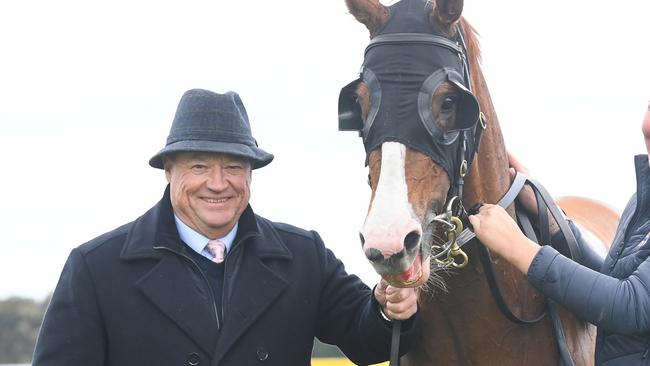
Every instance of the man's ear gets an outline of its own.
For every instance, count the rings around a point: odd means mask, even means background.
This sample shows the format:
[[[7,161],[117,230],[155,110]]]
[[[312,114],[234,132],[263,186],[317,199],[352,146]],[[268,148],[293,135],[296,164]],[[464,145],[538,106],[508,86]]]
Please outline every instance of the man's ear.
[[[162,157],[163,167],[165,172],[165,176],[168,183],[170,183],[171,179],[171,167],[173,163],[172,159],[169,156],[165,155]]]

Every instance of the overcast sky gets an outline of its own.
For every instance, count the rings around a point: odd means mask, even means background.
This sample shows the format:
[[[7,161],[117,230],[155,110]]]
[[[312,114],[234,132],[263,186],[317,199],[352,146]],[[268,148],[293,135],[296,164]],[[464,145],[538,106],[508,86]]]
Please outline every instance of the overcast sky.
[[[358,234],[369,199],[363,148],[355,133],[337,132],[337,99],[340,88],[356,77],[368,37],[367,30],[349,15],[342,0],[334,1],[169,1],[9,0],[0,2],[0,149],[3,170],[0,188],[2,238],[0,245],[0,298],[16,295],[43,298],[55,285],[70,249],[137,217],[158,201],[166,184],[163,173],[148,166],[148,159],[163,146],[180,96],[190,88],[206,88],[217,92],[238,91],[244,100],[259,145],[276,156],[274,163],[254,172],[251,203],[257,214],[317,231],[351,271],[372,285],[377,278],[361,252]],[[620,210],[635,189],[632,156],[645,151],[639,125],[650,98],[650,3],[646,0],[612,2],[601,0],[555,0],[540,2],[467,0],[464,14],[481,35],[485,73],[508,147],[554,195],[579,195],[599,199]]]

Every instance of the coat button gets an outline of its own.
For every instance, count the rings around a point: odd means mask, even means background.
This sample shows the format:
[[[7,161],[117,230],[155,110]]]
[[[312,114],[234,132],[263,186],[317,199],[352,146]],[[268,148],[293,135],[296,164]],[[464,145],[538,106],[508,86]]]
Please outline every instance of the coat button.
[[[194,366],[195,366],[199,365],[201,360],[199,355],[198,354],[193,352],[194,353],[190,353],[187,358],[187,365]]]
[[[256,352],[258,360],[261,361],[266,361],[269,357],[269,355],[267,351],[263,348],[258,348]]]

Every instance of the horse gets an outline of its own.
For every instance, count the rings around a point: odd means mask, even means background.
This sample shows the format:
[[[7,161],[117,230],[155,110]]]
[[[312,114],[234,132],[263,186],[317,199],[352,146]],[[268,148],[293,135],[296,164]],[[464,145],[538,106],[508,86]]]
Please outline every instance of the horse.
[[[341,89],[339,100],[339,129],[358,131],[364,142],[371,194],[367,214],[360,231],[363,251],[377,273],[394,286],[421,288],[419,299],[419,330],[415,344],[400,360],[402,365],[557,365],[561,356],[560,345],[552,316],[544,316],[548,300],[529,285],[524,275],[498,256],[488,257],[502,301],[514,316],[504,316],[487,278],[488,269],[477,261],[482,247],[475,239],[459,249],[436,244],[441,238],[451,240],[463,235],[458,228],[464,223],[452,214],[479,203],[496,203],[508,193],[511,183],[507,150],[480,64],[480,48],[477,33],[462,15],[463,0],[403,0],[386,7],[377,0],[345,0],[348,11],[370,31],[371,40],[366,50],[359,78]],[[619,215],[604,204],[579,197],[566,197],[559,202],[567,207],[568,215],[576,214],[575,221],[585,232],[592,230],[603,252],[613,237]],[[564,343],[574,365],[592,365],[594,360],[595,327],[558,307]],[[515,218],[516,205],[508,205],[507,211]]]

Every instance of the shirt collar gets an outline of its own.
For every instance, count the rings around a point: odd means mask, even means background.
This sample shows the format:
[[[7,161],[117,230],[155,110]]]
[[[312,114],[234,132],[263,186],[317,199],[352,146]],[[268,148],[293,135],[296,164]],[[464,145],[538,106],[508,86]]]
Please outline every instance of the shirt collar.
[[[210,239],[199,233],[187,225],[174,214],[175,223],[181,240],[196,252],[200,254],[204,255],[204,250],[207,244]],[[226,253],[230,250],[236,235],[238,227],[238,223],[236,223],[232,230],[227,235],[222,238],[217,238],[225,244],[226,248]]]

